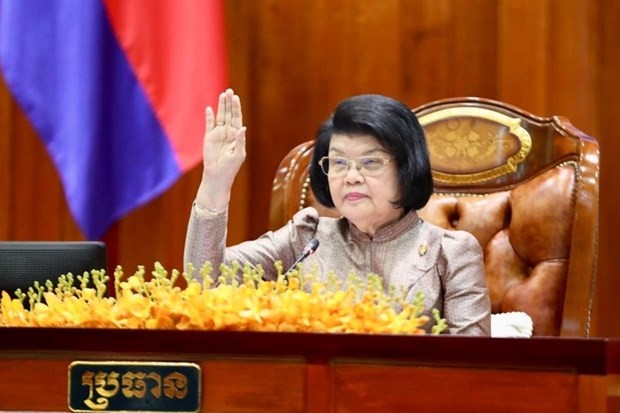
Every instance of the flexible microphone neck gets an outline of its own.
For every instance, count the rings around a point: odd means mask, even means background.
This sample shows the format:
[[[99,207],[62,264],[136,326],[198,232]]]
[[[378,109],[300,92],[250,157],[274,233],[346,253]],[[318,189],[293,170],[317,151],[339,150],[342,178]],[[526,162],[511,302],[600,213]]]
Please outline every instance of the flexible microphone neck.
[[[303,250],[301,254],[284,274],[285,276],[291,271],[296,268],[298,264],[311,255],[315,252],[319,245],[319,241],[317,239],[313,239],[305,245]]]

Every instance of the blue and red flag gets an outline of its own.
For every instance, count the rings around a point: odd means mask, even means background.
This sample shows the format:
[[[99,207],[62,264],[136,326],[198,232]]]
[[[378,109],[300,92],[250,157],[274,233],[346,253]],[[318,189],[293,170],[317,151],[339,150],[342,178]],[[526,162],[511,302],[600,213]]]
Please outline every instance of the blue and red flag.
[[[116,220],[164,192],[184,173],[199,163],[202,157],[202,138],[204,131],[204,106],[216,104],[218,94],[226,87],[227,79],[223,0],[0,0],[0,68],[12,93],[42,139],[59,172],[71,212],[87,239],[99,239]]]

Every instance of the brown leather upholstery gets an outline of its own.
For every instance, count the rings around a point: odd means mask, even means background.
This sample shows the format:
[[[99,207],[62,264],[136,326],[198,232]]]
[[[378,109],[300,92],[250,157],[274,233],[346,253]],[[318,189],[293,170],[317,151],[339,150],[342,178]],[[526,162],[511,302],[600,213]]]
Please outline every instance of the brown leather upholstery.
[[[435,193],[425,208],[418,212],[422,218],[442,227],[469,231],[477,238],[484,250],[486,271],[493,312],[525,311],[534,320],[534,335],[589,336],[596,269],[598,230],[599,152],[597,141],[573,127],[567,119],[562,117],[541,118],[501,102],[475,98],[453,98],[430,103],[414,110],[426,132],[433,171]],[[298,209],[313,205],[324,215],[336,216],[335,211],[324,208],[315,202],[308,180],[308,169],[314,144],[310,141],[295,147],[281,162],[273,184],[270,215],[270,228],[280,228]]]

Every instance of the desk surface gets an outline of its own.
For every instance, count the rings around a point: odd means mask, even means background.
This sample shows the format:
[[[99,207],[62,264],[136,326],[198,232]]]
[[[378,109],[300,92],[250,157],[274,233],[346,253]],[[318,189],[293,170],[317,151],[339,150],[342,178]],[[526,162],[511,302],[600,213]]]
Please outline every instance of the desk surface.
[[[541,337],[522,339],[452,336],[419,336],[340,334],[238,332],[226,331],[127,330],[113,329],[18,328],[0,328],[0,357],[26,353],[41,352],[46,354],[81,353],[99,353],[108,356],[116,354],[139,358],[146,357],[160,357],[171,354],[191,358],[202,355],[232,355],[282,357],[301,357],[320,363],[343,358],[393,360],[422,365],[461,367],[485,366],[490,368],[539,369],[564,371],[569,370],[579,374],[599,375],[620,374],[620,340],[596,338],[583,339],[577,338]]]

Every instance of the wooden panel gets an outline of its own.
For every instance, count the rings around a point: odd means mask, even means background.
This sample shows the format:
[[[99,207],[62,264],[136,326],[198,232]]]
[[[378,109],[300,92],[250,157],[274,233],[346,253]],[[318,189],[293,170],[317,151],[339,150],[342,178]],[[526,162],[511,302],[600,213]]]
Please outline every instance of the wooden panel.
[[[334,396],[331,390],[331,370],[329,365],[325,359],[321,360],[317,360],[311,356],[308,361],[306,367],[306,413],[324,413],[330,411],[331,401]]]
[[[597,93],[597,58],[598,54],[597,35],[596,3],[588,0],[574,0],[570,1],[555,1],[551,3],[549,14],[549,39],[546,52],[550,63],[546,65],[549,85],[546,115],[562,114],[566,116],[583,131],[594,134],[598,123],[598,113],[596,105]],[[580,26],[583,30],[574,30]]]
[[[14,160],[12,168],[13,184],[10,197],[12,202],[11,209],[13,221],[21,224],[13,227],[14,238],[26,240],[30,239],[39,240],[54,239],[59,235],[63,237],[67,236],[64,225],[69,214],[61,184],[57,173],[46,150],[27,120],[21,113],[17,112],[18,114],[15,120],[15,130],[25,134],[24,139],[14,140],[12,153]]]
[[[257,360],[240,360],[230,359],[226,361],[211,360],[199,362],[202,372],[202,411],[217,412],[266,412],[304,412],[304,384],[305,365],[300,362]],[[1,411],[14,410],[61,410],[67,408],[68,367],[75,359],[0,359],[0,381],[4,390],[0,391],[0,407]],[[14,383],[13,391],[7,391],[7,383]],[[105,358],[99,361],[117,360]]]
[[[479,0],[468,2],[426,0],[428,1],[402,2],[398,20],[401,27],[399,54],[403,63],[399,69],[400,89],[393,95],[413,107],[438,99],[457,96],[477,96],[486,97],[495,96],[496,83],[488,80],[496,77],[496,69],[495,58],[497,46],[497,37],[491,34],[497,30],[497,1]]]
[[[353,413],[363,411],[367,413],[416,411],[421,412],[522,412],[540,413],[577,412],[577,375],[569,372],[542,372],[506,370],[502,371],[465,369],[392,366],[349,365],[339,365],[334,368],[334,376],[332,389],[334,393],[334,413]]]
[[[432,411],[559,412],[575,412],[578,405],[577,398],[593,396],[575,392],[578,380],[576,375],[568,373],[481,370],[420,367],[337,365],[332,368],[331,391],[336,412]],[[203,383],[202,411],[225,412],[303,412],[306,401],[316,404],[316,400],[306,399],[304,390],[305,370],[304,364],[282,361],[229,359],[200,361]],[[67,404],[67,370],[73,359],[37,359],[15,360],[1,359],[0,383],[14,383],[13,391],[0,391],[0,407],[4,410],[62,410]],[[586,399],[588,412],[605,411],[605,399],[598,386],[596,390],[597,399]],[[329,385],[329,380],[315,385],[324,391]],[[520,397],[514,397],[516,388]]]
[[[56,410],[67,409],[67,399],[68,367],[71,361],[65,360],[26,360],[14,359],[10,360],[0,359],[2,366],[0,370],[0,379],[1,387],[5,389],[10,387],[11,391],[0,391],[0,408],[5,411],[18,410],[26,411],[39,410]]]
[[[499,43],[497,56],[498,68],[497,80],[498,86],[497,99],[513,104],[536,114],[546,114],[548,93],[547,86],[547,66],[552,63],[548,59],[549,16],[548,14],[549,0],[500,0],[498,10],[498,39]]]
[[[3,82],[0,92],[0,100],[4,101],[1,107],[3,111],[0,133],[0,148],[4,151],[0,158],[0,175],[5,183],[0,186],[1,208],[6,220],[4,232],[0,232],[1,239],[30,240],[83,239],[74,222],[67,206],[59,177],[48,154],[33,128],[10,95]]]
[[[582,375],[578,376],[579,386],[579,411],[582,412],[594,413],[605,412],[614,412],[617,410],[608,410],[607,382],[609,377]]]
[[[395,96],[413,107],[432,99],[436,96],[446,97],[450,95],[450,82],[452,75],[456,70],[451,66],[448,58],[450,49],[451,10],[449,1],[430,1],[417,2],[404,2],[400,23],[402,27],[402,39],[401,51],[403,55],[402,79],[403,83],[403,94]]]
[[[232,332],[191,331],[21,328],[5,328],[0,343],[0,410],[66,410],[68,365],[74,361],[182,361],[199,363],[202,370],[202,412],[359,412],[410,411],[577,412],[605,412],[605,405],[613,406],[611,397],[617,397],[620,342],[611,340],[546,338],[542,339],[496,339],[480,337],[431,337],[384,335]]]
[[[620,215],[617,208],[620,203],[620,192],[617,185],[620,180],[620,141],[618,137],[617,125],[620,118],[620,48],[612,45],[620,38],[620,2],[613,0],[599,1],[597,30],[599,35],[597,42],[599,53],[597,60],[597,72],[598,83],[590,86],[599,93],[595,108],[598,114],[599,122],[597,130],[601,145],[600,233],[600,249],[597,291],[599,300],[595,309],[595,333],[600,336],[620,337],[620,317],[614,315],[620,314],[620,302],[616,293],[620,290],[618,251],[620,243]]]
[[[263,412],[267,413],[278,412],[300,413],[305,411],[305,366],[304,362],[232,360],[200,362],[203,372],[203,402],[202,411],[228,413]]]
[[[620,375],[616,374],[605,376],[605,380],[607,384],[607,401],[606,406],[608,412],[620,412]]]
[[[499,47],[498,36],[488,35],[492,33],[497,33],[498,27],[498,2],[494,0],[477,0],[466,2],[451,1],[452,16],[451,31],[450,36],[452,43],[448,49],[451,55],[450,63],[448,67],[450,75],[451,87],[446,97],[465,96],[492,97],[497,96],[497,83],[488,79],[497,79],[498,69],[495,63]],[[433,96],[428,100],[435,100],[438,96]],[[411,90],[411,95],[415,95],[415,90]]]

